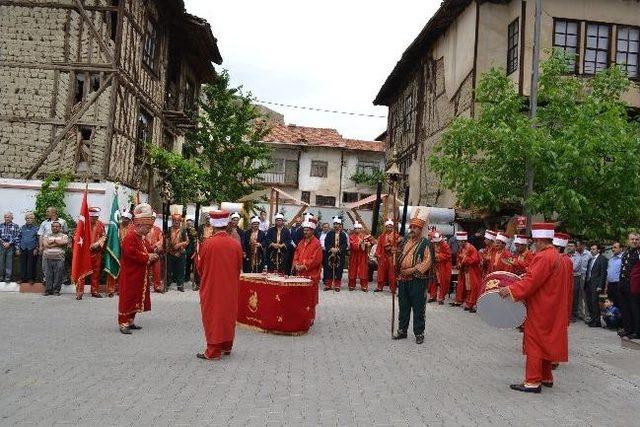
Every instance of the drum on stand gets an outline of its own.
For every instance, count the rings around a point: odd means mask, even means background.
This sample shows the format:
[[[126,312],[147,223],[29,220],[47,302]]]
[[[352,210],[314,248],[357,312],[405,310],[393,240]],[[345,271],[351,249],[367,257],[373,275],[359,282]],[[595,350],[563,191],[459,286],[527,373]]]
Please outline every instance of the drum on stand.
[[[519,276],[509,272],[497,271],[487,275],[482,282],[480,290],[480,296],[477,303],[477,313],[484,322],[493,327],[503,329],[514,329],[520,327],[524,323],[526,316],[526,306],[521,302],[515,302],[509,298],[502,298],[499,294],[499,289],[510,285],[519,280]]]

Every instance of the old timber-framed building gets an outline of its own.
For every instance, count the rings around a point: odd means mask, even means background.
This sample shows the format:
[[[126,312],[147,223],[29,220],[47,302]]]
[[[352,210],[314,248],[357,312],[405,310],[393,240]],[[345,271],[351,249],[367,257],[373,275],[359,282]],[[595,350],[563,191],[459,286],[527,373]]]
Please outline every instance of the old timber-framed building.
[[[407,174],[410,191],[410,205],[455,206],[455,197],[440,185],[437,178],[428,168],[427,160],[433,148],[441,139],[444,131],[456,116],[474,117],[475,111],[474,92],[478,77],[493,67],[502,67],[518,87],[521,94],[527,96],[530,91],[535,2],[530,0],[443,0],[439,9],[407,49],[379,91],[373,104],[389,106],[387,133],[387,159],[396,150],[401,171]],[[638,0],[543,0],[541,49],[545,56],[553,47],[576,55],[574,74],[587,77],[612,64],[622,65],[634,83],[625,96],[626,101],[635,108],[640,108],[640,4]]]
[[[96,183],[117,183],[149,194],[154,187],[153,176],[145,157],[144,142],[150,143],[180,152],[186,130],[195,125],[186,113],[193,107],[202,83],[210,82],[216,77],[212,63],[220,64],[222,59],[210,26],[206,21],[186,13],[183,0],[0,0],[0,175],[4,189],[16,182],[25,189],[32,180],[38,180],[53,172],[66,171]]]

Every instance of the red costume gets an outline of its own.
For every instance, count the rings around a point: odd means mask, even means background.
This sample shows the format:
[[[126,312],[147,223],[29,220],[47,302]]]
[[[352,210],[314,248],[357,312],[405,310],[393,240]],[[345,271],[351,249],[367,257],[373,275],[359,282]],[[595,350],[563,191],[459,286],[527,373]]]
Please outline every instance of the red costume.
[[[143,238],[132,228],[129,231],[121,243],[121,266],[119,278],[120,286],[118,306],[118,322],[121,328],[133,324],[136,313],[147,311],[151,309],[148,279],[149,273],[149,254]]]
[[[320,281],[320,275],[323,259],[323,251],[319,240],[313,235],[309,240],[305,236],[298,244],[295,250],[293,261],[293,267],[300,265],[304,266],[303,269],[299,269],[295,270],[297,275],[311,279],[313,286],[314,286],[315,304],[318,305],[318,285]]]
[[[442,240],[440,243],[434,244],[435,260],[436,281],[431,283],[429,287],[429,299],[440,302],[444,301],[445,297],[449,292],[451,282],[452,270],[452,257],[450,248],[446,241]]]
[[[573,285],[572,277],[572,268],[568,271],[569,266],[555,249],[549,246],[536,254],[523,279],[509,286],[509,290],[513,299],[525,302],[527,309],[527,315],[524,325],[523,348],[526,359],[525,386],[536,387],[543,383],[553,383],[552,362],[566,362],[568,358],[568,319],[566,308],[569,303],[569,290]]]
[[[456,291],[455,303],[459,305],[464,301],[465,305],[468,309],[474,309],[479,296],[478,294],[481,283],[481,273],[479,253],[473,245],[468,243],[457,253],[459,267],[458,280]]]
[[[512,272],[518,275],[523,275],[531,263],[533,259],[535,254],[528,250],[526,250],[522,253],[516,254],[511,258]]]
[[[356,279],[360,280],[361,289],[366,292],[368,289],[368,253],[370,247],[363,234],[353,232],[349,237],[349,256],[348,279],[348,285],[350,290],[356,289]]]
[[[493,250],[489,251],[488,256],[488,264],[484,275],[497,271],[513,272],[513,267],[510,261],[512,254],[506,248],[500,251],[496,248],[492,248]]]
[[[106,241],[106,230],[104,225],[101,221],[97,220],[91,226],[91,257],[92,273],[90,276],[91,294],[99,294],[100,279],[102,268],[103,255],[104,245]]]
[[[231,351],[234,340],[238,306],[238,291],[243,259],[243,253],[240,243],[225,231],[218,231],[200,244],[200,251],[197,266],[201,278],[199,293],[202,319],[207,347],[204,354],[206,358],[219,358],[222,352],[227,353]]]
[[[377,289],[382,290],[385,284],[389,285],[392,291],[395,291],[396,287],[395,265],[393,261],[394,253],[400,240],[399,233],[386,231],[378,237],[375,255],[378,263],[377,284]]]
[[[156,252],[158,255],[162,254],[164,247],[164,237],[161,229],[154,225],[145,238],[149,252]],[[150,267],[152,274],[154,291],[161,293],[164,289],[163,283],[162,264],[161,258],[153,262]]]
[[[110,296],[114,294],[117,290],[118,286],[118,279],[114,279],[111,275],[107,274],[107,282],[106,286],[107,288],[107,292]],[[119,239],[121,246],[125,236],[133,227],[133,223],[130,223],[126,226],[119,226]]]

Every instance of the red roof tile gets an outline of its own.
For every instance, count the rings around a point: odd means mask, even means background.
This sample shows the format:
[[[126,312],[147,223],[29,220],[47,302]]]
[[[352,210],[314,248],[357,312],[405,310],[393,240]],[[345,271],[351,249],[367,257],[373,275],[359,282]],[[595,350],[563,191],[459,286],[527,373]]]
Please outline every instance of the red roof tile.
[[[343,138],[335,129],[323,128],[317,128],[294,125],[284,125],[276,123],[270,123],[271,131],[263,140],[263,142],[272,143],[308,146],[329,147],[341,148],[349,150],[364,151],[384,152],[384,143],[376,141],[368,141]]]

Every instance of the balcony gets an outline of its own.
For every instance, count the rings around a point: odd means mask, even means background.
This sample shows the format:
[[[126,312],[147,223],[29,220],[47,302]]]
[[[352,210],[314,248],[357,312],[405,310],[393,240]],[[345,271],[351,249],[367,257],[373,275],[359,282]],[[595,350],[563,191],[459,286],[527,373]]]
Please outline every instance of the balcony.
[[[261,183],[268,185],[274,185],[292,187],[297,187],[298,185],[297,177],[288,176],[283,172],[279,173],[275,172],[267,172],[260,175]]]

